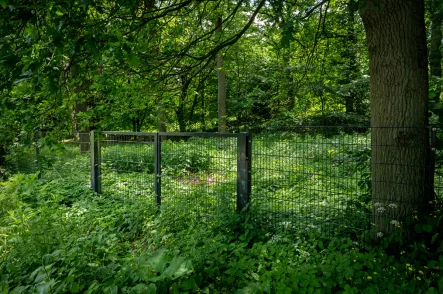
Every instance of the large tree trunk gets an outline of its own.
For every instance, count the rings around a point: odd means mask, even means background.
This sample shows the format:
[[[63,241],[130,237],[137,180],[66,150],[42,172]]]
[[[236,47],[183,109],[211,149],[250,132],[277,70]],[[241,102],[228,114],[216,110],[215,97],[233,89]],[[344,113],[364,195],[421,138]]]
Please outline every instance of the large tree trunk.
[[[223,68],[223,55],[221,51],[217,55],[217,63],[218,85],[218,132],[226,132],[227,128],[226,119],[226,74]],[[218,17],[216,25],[216,32],[221,35],[222,29],[222,17]]]
[[[441,5],[439,0],[430,0],[429,10],[431,17],[431,27],[429,60],[430,74],[435,77],[440,78],[442,77],[442,69],[441,65],[442,55],[440,48],[442,39],[442,31],[443,13]],[[440,81],[438,81],[436,87],[437,85],[436,94],[436,100],[439,101],[440,97],[441,90]]]
[[[372,142],[372,194],[374,231],[379,236],[391,233],[395,227],[392,221],[402,221],[416,212],[421,213],[427,198],[426,178],[427,152],[427,136],[425,127],[427,123],[427,105],[428,83],[426,38],[424,20],[424,0],[364,0],[359,2],[359,12],[363,21],[367,37],[370,65],[370,71]],[[410,239],[412,231],[408,228],[404,228],[403,235],[406,242]]]

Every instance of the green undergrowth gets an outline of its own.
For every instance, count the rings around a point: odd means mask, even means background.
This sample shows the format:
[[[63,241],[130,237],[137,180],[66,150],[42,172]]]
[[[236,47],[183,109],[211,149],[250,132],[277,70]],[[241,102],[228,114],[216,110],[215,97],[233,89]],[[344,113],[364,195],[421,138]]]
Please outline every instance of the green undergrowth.
[[[240,215],[222,211],[216,217],[191,211],[183,212],[179,203],[158,211],[150,196],[136,201],[123,200],[94,194],[75,177],[37,179],[37,174],[29,175],[17,174],[0,185],[0,293],[436,293],[443,291],[441,230],[441,213],[437,212],[415,224],[418,241],[407,247],[392,247],[391,236],[379,245],[359,244],[347,237],[326,238],[307,230],[293,231],[266,231],[255,225],[247,213]]]
[[[89,188],[89,156],[80,154],[77,146],[40,151],[42,172],[38,174],[13,174],[7,181],[0,184],[0,293],[434,293],[443,292],[442,266],[443,232],[441,209],[420,220],[414,218],[409,225],[414,227],[416,241],[410,246],[401,245],[397,234],[376,238],[378,243],[363,243],[358,231],[371,232],[367,214],[371,212],[370,152],[367,135],[342,135],[330,138],[288,134],[255,136],[253,140],[252,169],[252,201],[249,213],[235,214],[236,174],[236,142],[199,139],[163,142],[162,208],[155,206],[154,185],[155,176],[145,165],[151,146],[146,143],[142,153],[135,144],[124,146],[103,146],[102,195],[95,194]],[[25,163],[30,154],[21,154],[18,149],[16,156]]]

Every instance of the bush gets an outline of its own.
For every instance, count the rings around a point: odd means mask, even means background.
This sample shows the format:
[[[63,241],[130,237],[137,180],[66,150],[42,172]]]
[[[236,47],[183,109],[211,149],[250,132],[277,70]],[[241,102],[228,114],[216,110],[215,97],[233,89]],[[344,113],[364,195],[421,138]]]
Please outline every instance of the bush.
[[[309,126],[313,126],[326,127],[318,130],[326,135],[336,135],[340,133],[340,132],[351,133],[357,132],[362,133],[367,132],[370,125],[370,122],[368,117],[360,115],[354,113],[334,112],[317,112],[312,115],[308,116],[304,122],[304,124]]]
[[[131,145],[120,144],[102,148],[102,163],[104,167],[119,172],[139,172],[154,173],[154,145],[138,144],[134,143]]]
[[[161,160],[163,172],[168,174],[175,175],[193,174],[202,171],[206,171],[210,168],[211,160],[210,152],[205,148],[198,148],[198,143],[191,143],[182,141],[176,142],[171,142],[167,141],[162,144],[162,156]],[[102,159],[103,166],[118,172],[139,172],[154,173],[155,164],[153,145],[145,145],[135,144],[133,145],[116,145],[103,148]]]
[[[198,143],[191,140],[186,142],[182,141],[178,142],[167,142],[162,145],[162,168],[166,174],[177,175],[193,174],[201,171],[205,171],[209,170],[211,162],[211,156],[209,151]]]
[[[306,118],[306,125],[319,126],[347,126],[366,127],[370,125],[369,118],[365,116],[353,113],[337,112],[327,111],[322,112],[317,112],[311,115]]]

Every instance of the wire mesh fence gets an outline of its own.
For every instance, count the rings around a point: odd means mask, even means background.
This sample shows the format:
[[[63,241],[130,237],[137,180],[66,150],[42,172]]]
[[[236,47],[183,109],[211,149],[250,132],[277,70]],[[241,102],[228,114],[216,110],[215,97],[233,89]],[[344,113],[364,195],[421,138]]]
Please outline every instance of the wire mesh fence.
[[[185,213],[215,215],[221,212],[240,210],[247,204],[254,219],[261,225],[279,229],[314,230],[327,234],[370,231],[374,223],[389,227],[394,217],[401,217],[443,196],[441,154],[437,147],[437,139],[442,131],[436,127],[414,128],[385,127],[381,128],[319,127],[297,127],[278,132],[262,132],[251,137],[243,134],[189,133],[119,133],[105,132],[101,162],[104,191],[114,194],[129,195],[129,197],[156,196],[156,202],[166,208],[171,206]],[[387,230],[380,227],[375,230]]]
[[[235,212],[237,187],[237,135],[215,135],[209,136],[205,134],[187,133],[160,133],[161,149],[161,171],[159,176],[161,180],[161,205],[166,207],[172,206],[178,211],[200,215],[215,215],[220,212]]]
[[[149,197],[163,208],[174,207],[175,211],[197,216],[211,215],[242,210],[246,206],[259,225],[275,229],[315,230],[329,235],[376,231],[386,231],[396,220],[421,208],[425,209],[432,201],[443,198],[443,129],[435,126],[425,128],[373,127],[354,128],[346,127],[299,127],[271,132],[227,134],[207,133],[150,133],[104,132],[94,137],[94,132],[69,139],[46,137],[43,133],[27,151],[22,153],[22,158],[16,158],[17,171],[23,165],[30,171],[40,170],[42,175],[54,173],[75,175],[84,179],[86,184],[90,173],[93,187],[99,182],[104,194],[129,199]],[[50,144],[50,140],[55,140],[58,144]]]
[[[388,232],[408,217],[421,210],[426,212],[433,201],[442,199],[442,155],[441,147],[442,129],[436,126],[411,128],[399,127],[344,128],[340,127],[295,127],[279,133],[262,133],[254,136],[252,154],[252,187],[251,206],[254,215],[260,223],[279,228],[288,228],[300,230],[315,230],[329,235],[333,234],[366,233],[383,235],[383,232]]]
[[[83,181],[85,186],[89,185],[90,153],[90,146],[89,133],[77,133],[73,135],[57,134],[39,131],[28,138],[23,138],[14,145],[9,151],[6,160],[6,167],[12,173],[18,172],[27,174],[39,172],[39,177],[56,178],[61,178],[74,176]]]
[[[154,151],[154,141],[156,134],[152,133],[139,133],[103,132],[102,137],[98,138],[101,144],[99,152],[101,153],[101,175],[102,189],[103,193],[110,194],[118,197],[127,198],[125,199],[152,196],[155,176],[154,173],[154,162],[155,158]]]
[[[337,129],[327,128],[300,127],[291,129],[279,134],[258,134],[253,136],[252,161],[252,184],[251,207],[255,216],[258,220],[271,226],[284,228],[318,230],[329,233],[341,228],[363,229],[367,227],[369,213],[363,206],[370,201],[369,184],[370,132],[346,134]]]

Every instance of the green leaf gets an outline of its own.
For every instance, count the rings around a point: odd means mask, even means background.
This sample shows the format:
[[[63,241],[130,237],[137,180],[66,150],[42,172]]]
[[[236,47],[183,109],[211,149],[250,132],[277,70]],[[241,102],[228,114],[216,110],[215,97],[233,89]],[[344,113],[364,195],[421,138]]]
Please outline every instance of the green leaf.
[[[427,290],[426,294],[436,294],[440,292],[436,289],[437,288],[431,287]]]
[[[138,284],[132,288],[130,292],[131,294],[135,294],[152,293],[148,291],[148,286],[145,284]],[[153,293],[155,293],[154,291]]]
[[[51,281],[40,283],[42,284],[37,285],[36,289],[38,294],[45,294],[50,293],[50,289],[55,285],[55,280],[53,279],[49,280]]]
[[[185,280],[180,283],[180,288],[181,290],[185,290],[195,292],[199,291],[198,290],[198,286],[193,277],[192,277]]]
[[[192,271],[192,266],[191,262],[180,257],[176,258],[174,258],[174,259],[166,270],[164,271],[164,275],[173,279],[176,279],[189,273]]]
[[[151,283],[150,285],[149,283],[148,290],[146,293],[155,293],[157,292],[157,288],[155,284]]]
[[[439,233],[435,233],[437,234],[434,234],[431,240],[431,244],[434,244],[435,241],[439,235]]]
[[[70,290],[71,293],[78,293],[80,292],[80,288],[79,284],[75,283],[73,283]]]
[[[432,231],[433,227],[431,225],[427,224],[426,224],[424,225],[423,226],[423,230],[429,233],[430,232]]]
[[[139,65],[140,61],[139,57],[133,54],[132,54],[128,57],[127,61],[130,66],[135,67]]]
[[[6,0],[0,0],[0,4],[3,9],[6,9],[7,8],[7,4]]]
[[[437,262],[433,260],[431,260],[427,265],[428,268],[434,268],[437,264]]]
[[[434,99],[432,98],[436,97],[436,92],[433,90],[429,90],[428,93],[428,99]]]

